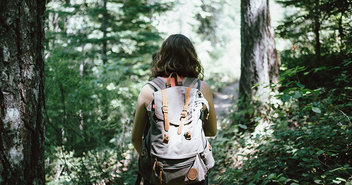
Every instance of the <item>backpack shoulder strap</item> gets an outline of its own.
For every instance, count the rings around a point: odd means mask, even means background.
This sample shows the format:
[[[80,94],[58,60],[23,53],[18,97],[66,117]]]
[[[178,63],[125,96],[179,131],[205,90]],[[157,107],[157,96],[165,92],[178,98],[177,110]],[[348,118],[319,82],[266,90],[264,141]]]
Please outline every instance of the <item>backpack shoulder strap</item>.
[[[199,78],[198,80],[197,89],[200,91],[201,82]]]
[[[157,77],[148,82],[147,84],[150,84],[153,88],[154,86],[154,91],[157,91],[162,90],[166,88],[166,84],[165,80],[161,77]],[[193,87],[197,82],[197,89],[200,90],[201,83],[200,79],[196,78],[188,77],[184,77],[182,82],[183,84],[183,86],[189,87]]]
[[[148,84],[150,84],[153,88],[154,86],[154,91],[158,91],[166,88],[166,86],[165,81],[161,78],[163,77],[159,77],[155,78],[147,83]]]
[[[184,86],[190,87],[194,87],[194,86],[197,82],[197,89],[200,90],[201,81],[197,78],[189,78],[185,77],[183,83]]]

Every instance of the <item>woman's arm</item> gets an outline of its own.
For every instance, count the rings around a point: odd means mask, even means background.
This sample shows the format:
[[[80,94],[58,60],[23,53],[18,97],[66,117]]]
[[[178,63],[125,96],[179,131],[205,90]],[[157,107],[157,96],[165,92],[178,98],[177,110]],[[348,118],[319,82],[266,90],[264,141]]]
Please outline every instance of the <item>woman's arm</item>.
[[[217,131],[217,127],[216,114],[213,101],[213,95],[208,84],[207,83],[202,81],[201,84],[201,89],[200,89],[205,98],[208,102],[209,106],[209,116],[207,120],[206,119],[203,127],[204,131],[204,132],[206,136],[215,136]]]
[[[136,109],[133,128],[132,133],[132,142],[134,146],[138,153],[140,153],[142,145],[142,139],[147,119],[148,121],[148,118],[146,110],[147,105],[152,101],[153,97],[153,92],[152,88],[148,85],[145,85],[141,90],[141,91],[138,98]]]

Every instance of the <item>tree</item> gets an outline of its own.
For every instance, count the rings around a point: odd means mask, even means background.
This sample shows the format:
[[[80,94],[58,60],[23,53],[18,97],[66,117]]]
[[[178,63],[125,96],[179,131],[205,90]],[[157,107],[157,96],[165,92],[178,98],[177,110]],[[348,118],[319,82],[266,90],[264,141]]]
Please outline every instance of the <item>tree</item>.
[[[1,71],[0,86],[0,165],[0,184],[44,184],[44,125],[42,112],[44,105],[44,78],[43,41],[44,37],[43,22],[43,18],[45,7],[45,1],[35,0],[22,1],[18,0],[0,1],[0,56],[1,60],[0,67]]]
[[[73,176],[77,184],[89,184],[98,183],[103,179],[112,183],[121,184],[122,179],[127,177],[116,178],[110,174],[110,170],[115,172],[118,168],[119,161],[124,159],[125,155],[121,155],[128,149],[129,126],[133,118],[134,104],[132,100],[137,99],[139,89],[147,79],[147,75],[152,54],[156,51],[161,40],[160,34],[152,24],[151,12],[157,14],[167,10],[166,4],[154,3],[146,4],[144,0],[130,0],[66,1],[48,1],[46,13],[47,17],[46,21],[45,74],[46,80],[45,89],[46,99],[45,120],[48,124],[46,128],[45,152],[46,160],[50,162],[46,166],[47,177],[45,181],[49,183],[53,181],[60,184],[70,183]],[[61,150],[73,155],[68,157],[59,155]],[[68,164],[71,159],[74,163],[72,166]],[[109,161],[108,165],[99,161]],[[93,155],[97,161],[90,160]]]
[[[47,58],[45,67],[46,81],[46,120],[48,124],[46,135],[48,145],[53,146],[59,146],[64,145],[67,150],[73,150],[79,155],[98,146],[112,146],[110,140],[117,134],[121,132],[123,126],[133,112],[134,106],[125,106],[132,110],[121,111],[118,104],[130,104],[130,96],[136,96],[137,92],[131,92],[131,86],[141,81],[149,67],[150,57],[157,49],[157,45],[160,40],[159,32],[151,25],[149,16],[152,11],[159,13],[166,10],[166,5],[155,3],[148,5],[143,1],[139,0],[128,1],[116,0],[102,0],[86,2],[72,1],[67,3],[62,1],[52,1],[47,4],[47,25],[46,54]],[[119,91],[118,86],[128,87],[129,92]]]
[[[295,7],[297,11],[290,15],[286,15],[285,20],[278,26],[276,31],[280,37],[290,40],[305,54],[312,53],[313,47],[318,62],[321,58],[321,57],[328,53],[335,53],[341,50],[346,50],[351,41],[351,37],[349,37],[352,7],[352,0],[328,0],[330,1],[314,0],[301,1],[299,0],[278,0],[276,1],[286,7]],[[310,35],[315,35],[313,40]]]
[[[273,32],[271,25],[269,7],[269,0],[259,0],[261,1],[253,0],[242,0],[241,3],[241,65],[240,88],[240,97],[244,102],[255,100],[256,97],[259,97],[259,103],[265,103],[268,95],[268,88],[266,86],[271,83],[275,83],[278,81],[279,71],[279,64],[280,64],[275,47]]]

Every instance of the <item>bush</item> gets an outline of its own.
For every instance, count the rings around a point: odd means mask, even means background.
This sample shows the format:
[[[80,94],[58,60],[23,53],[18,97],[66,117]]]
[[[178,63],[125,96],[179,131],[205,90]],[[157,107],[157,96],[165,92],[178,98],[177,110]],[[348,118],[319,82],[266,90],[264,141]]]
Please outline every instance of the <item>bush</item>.
[[[235,122],[213,141],[215,149],[219,150],[216,154],[217,159],[224,158],[218,161],[218,167],[215,169],[222,173],[211,180],[217,184],[333,184],[352,183],[352,124],[351,120],[352,104],[351,98],[352,70],[352,60],[346,57],[337,65],[332,65],[324,67],[300,66],[292,66],[281,74],[280,91],[271,97],[272,101],[266,107],[266,114],[253,117],[257,125],[254,129],[246,132],[238,132],[239,125]],[[330,82],[315,81],[315,76],[323,76],[329,75]],[[239,113],[235,111],[232,118],[236,118]]]

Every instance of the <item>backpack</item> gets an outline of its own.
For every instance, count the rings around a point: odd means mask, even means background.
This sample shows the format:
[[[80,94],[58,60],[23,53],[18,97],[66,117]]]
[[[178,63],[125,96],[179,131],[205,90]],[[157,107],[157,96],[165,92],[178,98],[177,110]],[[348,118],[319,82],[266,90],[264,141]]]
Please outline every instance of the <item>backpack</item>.
[[[143,140],[141,152],[139,159],[139,174],[143,176],[148,182],[156,185],[163,184],[189,184],[199,182],[205,180],[211,168],[213,168],[215,162],[211,150],[211,146],[206,138],[202,127],[205,119],[207,119],[207,115],[209,108],[208,102],[204,97],[200,90],[200,79],[183,77],[183,81],[176,73],[177,79],[177,86],[171,87],[170,83],[173,73],[168,78],[166,82],[162,77],[158,77],[148,82],[154,89],[154,98],[147,108],[148,117],[148,121]],[[198,88],[193,87],[198,81]]]

